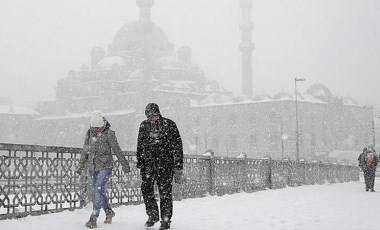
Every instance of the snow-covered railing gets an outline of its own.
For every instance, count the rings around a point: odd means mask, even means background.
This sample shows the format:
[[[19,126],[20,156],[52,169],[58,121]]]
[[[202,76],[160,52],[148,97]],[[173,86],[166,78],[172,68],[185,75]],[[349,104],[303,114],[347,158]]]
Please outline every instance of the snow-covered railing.
[[[75,173],[82,149],[74,148],[0,143],[0,219],[17,218],[29,215],[37,215],[80,208],[90,201],[91,196],[86,175],[80,176]],[[229,158],[194,155],[185,155],[184,164],[184,180],[182,184],[174,184],[173,191],[174,198],[178,200],[193,197],[201,197],[208,194],[213,195],[230,194],[243,191],[250,192],[266,189],[282,188],[288,186],[342,182],[346,181],[359,180],[359,171],[356,166],[285,161],[277,161],[269,159]],[[137,204],[143,202],[140,188],[141,180],[139,171],[136,167],[136,159],[135,152],[125,152],[132,171],[126,175],[121,169],[117,160],[108,188],[109,195],[111,204],[115,206],[125,204]]]
[[[318,162],[297,162],[285,160],[283,161],[267,159],[233,158],[213,157],[209,157],[209,169],[211,172],[208,176],[212,177],[207,181],[210,181],[208,192],[213,195],[217,195],[230,194],[242,191],[247,192],[252,192],[257,190],[282,188],[288,186],[296,186],[317,184],[355,181],[359,181],[359,170],[357,166],[347,165],[341,165]]]

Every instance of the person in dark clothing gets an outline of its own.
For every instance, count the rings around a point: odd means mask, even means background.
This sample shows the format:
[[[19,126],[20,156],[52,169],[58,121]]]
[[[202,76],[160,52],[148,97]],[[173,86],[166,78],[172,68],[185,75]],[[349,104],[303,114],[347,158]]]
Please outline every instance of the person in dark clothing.
[[[147,119],[142,122],[139,129],[137,144],[137,168],[139,168],[142,179],[141,189],[148,217],[148,220],[145,224],[146,227],[151,227],[158,221],[161,216],[161,223],[160,230],[170,229],[171,218],[173,213],[172,188],[173,178],[175,182],[181,182],[183,166],[183,147],[180,134],[175,122],[167,118],[162,117],[158,105],[154,103],[150,103],[146,106],[145,113]],[[159,191],[160,203],[160,213],[154,193],[154,183],[156,183]]]
[[[364,147],[362,153],[359,155],[358,160],[358,165],[361,170],[364,171],[364,165],[365,167],[364,162],[363,160],[362,162],[362,158],[365,153],[366,155],[367,147]]]
[[[103,208],[106,214],[105,224],[112,224],[112,219],[115,215],[114,211],[111,209],[108,198],[106,185],[109,179],[112,175],[112,170],[114,163],[112,154],[114,153],[117,157],[122,166],[123,171],[126,173],[130,173],[130,167],[128,162],[122,152],[119,145],[114,131],[110,130],[110,124],[100,111],[96,111],[95,110],[90,122],[90,127],[86,134],[83,149],[78,167],[76,171],[80,175],[85,167],[89,170],[90,178],[92,183],[93,197],[93,211],[88,222],[84,225],[89,228],[97,228],[97,220],[101,208]]]
[[[372,146],[368,146],[368,148],[364,149],[362,154],[360,154],[359,159],[359,167],[363,170],[365,183],[366,191],[369,191],[374,192],[375,175],[376,169],[378,162],[378,156]]]

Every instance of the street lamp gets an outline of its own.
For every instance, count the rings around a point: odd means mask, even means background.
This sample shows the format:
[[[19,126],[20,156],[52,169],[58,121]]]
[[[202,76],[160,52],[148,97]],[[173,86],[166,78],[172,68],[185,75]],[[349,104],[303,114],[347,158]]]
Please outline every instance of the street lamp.
[[[284,159],[284,140],[287,140],[288,139],[288,135],[285,133],[283,133],[281,137],[281,151],[282,149],[281,153],[282,151],[281,159]]]
[[[296,116],[296,159],[297,163],[299,160],[299,139],[298,122],[298,108],[297,101],[298,103],[297,96],[297,82],[300,81],[305,81],[305,79],[303,78],[294,78],[295,82],[295,100]]]

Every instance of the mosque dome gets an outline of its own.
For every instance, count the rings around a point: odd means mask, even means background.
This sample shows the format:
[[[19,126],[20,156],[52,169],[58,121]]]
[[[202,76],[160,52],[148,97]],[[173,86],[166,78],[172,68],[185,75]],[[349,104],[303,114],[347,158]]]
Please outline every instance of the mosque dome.
[[[156,60],[158,58],[167,55],[173,55],[174,51],[173,44],[169,42],[168,38],[164,31],[158,26],[152,22],[147,23],[143,23],[139,21],[128,23],[121,28],[117,33],[109,47],[110,54],[117,55],[115,54],[126,53],[132,56],[139,56],[144,55],[145,58]]]
[[[334,97],[334,96],[328,88],[324,85],[320,83],[316,83],[312,85],[311,85],[306,92],[307,94],[312,95],[312,96],[325,102],[329,101],[330,99]]]
[[[359,104],[356,100],[351,97],[346,97],[344,98],[343,99],[343,103],[346,105],[354,105],[358,106]]]

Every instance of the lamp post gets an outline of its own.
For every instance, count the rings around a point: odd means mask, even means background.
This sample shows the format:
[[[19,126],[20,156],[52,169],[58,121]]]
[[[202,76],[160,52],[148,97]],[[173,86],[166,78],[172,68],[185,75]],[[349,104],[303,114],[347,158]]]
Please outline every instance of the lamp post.
[[[282,149],[281,153],[282,151],[281,159],[284,159],[284,140],[287,140],[288,139],[288,135],[285,133],[283,133],[281,137],[281,151]]]
[[[298,108],[297,91],[297,82],[300,81],[305,81],[305,79],[303,78],[294,78],[295,82],[295,101],[296,117],[296,160],[298,163],[299,159],[299,138],[298,121]]]

